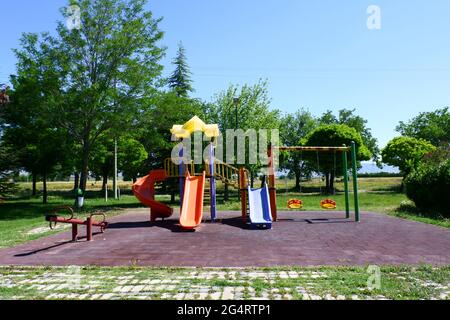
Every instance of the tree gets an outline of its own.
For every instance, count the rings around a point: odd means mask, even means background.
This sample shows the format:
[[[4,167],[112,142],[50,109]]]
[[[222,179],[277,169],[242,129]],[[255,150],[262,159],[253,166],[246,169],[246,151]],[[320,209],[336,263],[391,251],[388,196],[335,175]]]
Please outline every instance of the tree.
[[[379,157],[380,151],[377,144],[377,140],[372,135],[371,129],[367,127],[368,121],[362,117],[355,114],[356,109],[348,110],[350,109],[341,109],[338,113],[338,117],[334,116],[333,112],[329,110],[324,113],[321,117],[319,121],[322,124],[343,124],[353,128],[360,134],[363,140],[364,144],[372,154],[372,160],[376,162],[380,166]]]
[[[100,136],[115,126],[126,130],[147,107],[148,100],[155,94],[162,68],[159,62],[165,50],[157,45],[164,34],[157,28],[161,19],[154,19],[151,12],[143,10],[147,0],[81,0],[76,3],[81,8],[81,29],[68,30],[63,22],[59,22],[57,30],[58,36],[51,39],[57,44],[53,46],[57,58],[54,62],[60,71],[59,76],[64,84],[64,99],[51,104],[50,109],[57,117],[58,124],[67,131],[81,145],[81,168],[80,188],[85,191],[88,173],[90,156]],[[63,10],[64,17],[68,19],[68,13]]]
[[[0,146],[0,202],[2,198],[8,196],[17,191],[17,185],[11,181],[12,173],[12,169],[16,168],[15,161],[15,157],[13,152],[2,143]]]
[[[318,126],[318,121],[314,118],[310,112],[302,109],[292,114],[287,115],[281,119],[280,130],[280,137],[284,146],[296,146],[300,145],[302,140],[314,129]],[[295,184],[294,188],[296,191],[300,190],[300,184],[301,176],[306,176],[311,173],[312,169],[311,166],[308,166],[308,162],[303,160],[303,154],[298,152],[291,152],[282,155],[281,168],[283,169],[287,169],[295,175]]]
[[[114,140],[109,137],[102,135],[98,139],[95,149],[91,153],[90,164],[89,168],[92,175],[97,179],[101,178],[102,182],[102,193],[106,190],[108,182],[108,178],[112,175],[114,168]]]
[[[119,167],[123,174],[125,179],[130,179],[134,182],[136,181],[139,174],[140,170],[148,157],[148,153],[142,144],[138,141],[132,138],[120,138],[118,145],[118,159]]]
[[[150,169],[160,168],[165,158],[170,158],[174,144],[171,140],[171,135],[170,130],[174,124],[183,124],[196,115],[202,118],[204,114],[204,104],[199,100],[186,97],[181,97],[172,91],[158,93],[150,103],[148,108],[141,116],[134,129],[136,134],[135,138],[144,146],[149,156],[139,172],[141,174],[147,174]]]
[[[2,139],[5,143],[17,157],[17,169],[23,169],[31,173],[33,178],[33,195],[36,195],[36,182],[38,176],[42,177],[44,189],[43,194],[43,202],[47,204],[47,178],[54,172],[57,165],[61,165],[68,157],[67,150],[68,140],[66,131],[56,127],[52,115],[48,110],[49,104],[59,99],[61,82],[58,77],[58,71],[53,62],[55,57],[51,48],[53,43],[48,35],[43,34],[41,40],[35,34],[24,34],[21,39],[22,50],[15,51],[18,60],[17,67],[17,74],[11,78],[14,88],[12,95],[12,101],[3,108],[3,118],[6,125]]]
[[[178,96],[183,97],[187,97],[192,90],[193,92],[192,81],[190,77],[191,73],[188,66],[187,61],[185,50],[181,41],[178,45],[178,50],[177,55],[173,61],[174,66],[175,64],[175,69],[168,81],[170,87]]]
[[[51,128],[47,128],[36,126],[22,127],[9,128],[4,132],[3,140],[10,148],[10,152],[16,155],[17,159],[15,169],[23,169],[32,173],[33,179],[33,195],[36,195],[36,182],[38,177],[42,177],[43,185],[43,203],[46,204],[48,199],[47,186],[48,177],[55,172],[57,168],[61,169],[61,166],[57,166],[67,157],[66,151],[65,136],[60,132],[56,132]]]
[[[447,199],[450,192],[450,158],[447,157],[439,162],[421,161],[418,166],[411,171],[406,177],[404,181],[406,194],[415,204],[420,209],[422,213],[426,215],[431,213],[434,217],[436,212],[438,212],[445,218],[450,218],[450,212],[448,209]]]
[[[223,136],[224,146],[223,154],[226,155],[226,143],[227,139],[226,132],[227,129],[242,129],[244,132],[250,129],[258,130],[261,129],[278,129],[280,125],[280,116],[278,110],[271,110],[270,105],[271,101],[268,95],[268,83],[261,80],[253,86],[247,85],[240,86],[234,85],[230,85],[228,89],[218,94],[211,106],[206,112],[206,120],[210,123],[218,124]],[[250,172],[252,186],[258,169],[262,164],[250,164],[247,158],[245,166]],[[249,154],[248,144],[246,147],[246,154]],[[234,99],[238,97],[238,101]]]
[[[446,108],[438,109],[432,112],[424,112],[419,114],[419,115],[408,122],[402,122],[397,126],[396,131],[400,133],[404,136],[427,140],[435,146],[439,146],[442,143],[450,143],[450,116],[449,107],[444,107]]]
[[[128,177],[135,181],[148,155],[144,147],[140,142],[129,136],[123,136],[118,139],[118,169],[123,173],[125,177]],[[114,139],[110,136],[105,135],[100,137],[96,149],[92,152],[92,156],[90,168],[95,177],[100,177],[102,180],[102,191],[106,190],[108,182],[108,178],[113,175],[114,165]]]
[[[372,155],[368,148],[365,145],[360,133],[358,133],[356,129],[342,124],[321,125],[310,133],[303,141],[303,145],[308,146],[331,146],[340,147],[344,145],[350,146],[352,141],[355,142],[356,148],[356,156],[358,161],[361,161],[370,159]],[[310,163],[311,166],[315,166],[318,172],[322,173],[325,177],[326,181],[326,189],[327,193],[334,193],[334,181],[335,177],[340,175],[343,170],[339,153],[330,153],[318,152],[317,154],[311,153],[305,156]]]
[[[408,137],[396,137],[390,141],[382,151],[382,161],[387,164],[398,167],[405,178],[410,173],[412,169],[416,168],[423,157],[436,149],[432,144],[425,140]]]

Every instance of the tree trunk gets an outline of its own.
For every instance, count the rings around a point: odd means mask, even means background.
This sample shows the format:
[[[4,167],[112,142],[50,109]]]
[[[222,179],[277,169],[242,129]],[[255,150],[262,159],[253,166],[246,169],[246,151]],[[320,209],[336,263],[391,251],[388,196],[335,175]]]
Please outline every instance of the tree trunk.
[[[88,175],[88,166],[90,150],[90,143],[89,139],[84,139],[83,144],[82,160],[81,173],[80,184],[79,188],[83,191],[83,194],[86,190],[87,181]]]
[[[326,184],[325,189],[327,194],[328,193],[329,195],[330,191],[329,193],[330,187],[330,176],[328,172],[326,172],[325,175],[326,180]]]
[[[224,188],[224,200],[225,202],[229,200],[229,189],[228,184],[225,183]]]
[[[107,187],[108,181],[108,176],[107,174],[103,174],[102,177],[102,192],[104,193]]]
[[[75,172],[74,175],[74,190],[77,190],[79,188],[80,176],[79,172]]]
[[[335,191],[334,185],[335,175],[334,173],[330,173],[330,191],[329,193],[333,195],[335,195],[336,192]]]
[[[47,174],[44,170],[43,177],[43,204],[47,204],[48,203],[47,186]]]
[[[300,191],[300,180],[301,176],[299,171],[295,171],[295,185],[294,190],[296,191]]]
[[[36,196],[37,192],[37,186],[36,188],[37,181],[37,177],[36,173],[33,172],[32,175],[32,196]]]

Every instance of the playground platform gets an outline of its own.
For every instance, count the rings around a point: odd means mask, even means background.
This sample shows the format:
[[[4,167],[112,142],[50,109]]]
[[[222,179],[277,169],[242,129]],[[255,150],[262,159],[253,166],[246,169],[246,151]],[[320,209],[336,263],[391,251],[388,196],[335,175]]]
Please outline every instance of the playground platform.
[[[274,223],[272,230],[246,230],[238,212],[219,212],[217,223],[205,222],[194,232],[183,231],[177,224],[178,214],[166,221],[149,222],[149,209],[132,209],[123,214],[109,219],[110,225],[104,234],[95,234],[93,242],[86,242],[84,238],[75,243],[68,241],[71,237],[70,231],[29,242],[19,246],[0,250],[0,265],[87,265],[120,266],[129,265],[152,266],[240,267],[259,266],[279,266],[395,264],[420,264],[424,263],[436,265],[450,264],[450,230],[443,228],[375,213],[362,212],[360,224],[343,219],[345,215],[340,212],[279,212],[279,221]]]

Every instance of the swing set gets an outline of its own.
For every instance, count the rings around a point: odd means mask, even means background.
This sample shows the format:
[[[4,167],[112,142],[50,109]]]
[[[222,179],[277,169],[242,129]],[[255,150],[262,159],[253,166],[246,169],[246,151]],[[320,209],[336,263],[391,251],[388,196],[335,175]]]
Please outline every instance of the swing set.
[[[320,201],[320,207],[327,210],[337,209],[337,202],[332,199],[327,198]],[[288,199],[287,204],[287,209],[301,209],[303,206],[303,201],[300,199]],[[336,175],[336,151],[333,151],[333,177],[337,176]],[[319,152],[320,151],[316,150],[317,166],[317,172],[320,172],[320,167]],[[285,181],[286,198],[288,198],[288,183],[286,178]],[[304,162],[303,161],[303,151],[304,150],[300,149],[300,163]],[[320,186],[320,190],[319,194],[322,194],[322,187]],[[302,188],[300,184],[300,193],[302,193]],[[333,186],[333,194],[335,194],[335,189]],[[282,147],[282,150],[285,150],[285,147]],[[300,147],[295,147],[298,148]],[[312,151],[314,150],[309,150]],[[301,175],[300,178],[301,180]]]
[[[353,141],[350,147],[344,145],[341,147],[331,147],[319,146],[315,147],[309,146],[269,146],[269,191],[271,211],[273,221],[277,221],[276,190],[276,179],[274,165],[274,150],[294,152],[301,152],[301,156],[305,152],[316,152],[318,172],[320,168],[319,157],[319,152],[329,153],[333,153],[333,173],[336,177],[336,170],[337,154],[341,153],[342,157],[342,162],[344,186],[344,194],[346,218],[350,219],[350,207],[348,159],[348,153],[350,153],[354,201],[354,218],[356,222],[360,222],[357,175],[356,148],[355,144]],[[320,201],[320,207],[327,210],[332,210],[337,208],[337,204],[335,200],[327,198]],[[301,209],[303,206],[303,201],[300,199],[289,199],[287,202],[287,209]],[[286,181],[286,195],[287,193],[287,179]]]

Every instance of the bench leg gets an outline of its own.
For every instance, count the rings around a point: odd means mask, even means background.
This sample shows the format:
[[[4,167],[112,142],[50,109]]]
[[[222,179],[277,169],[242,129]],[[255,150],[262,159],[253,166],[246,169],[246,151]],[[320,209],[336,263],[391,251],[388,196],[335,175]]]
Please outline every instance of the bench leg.
[[[86,221],[86,228],[87,236],[86,234],[87,240],[87,241],[91,241],[93,240],[92,235],[92,218],[90,217],[88,217]]]
[[[72,226],[72,241],[74,241],[74,242],[78,240],[78,225],[73,223]]]

